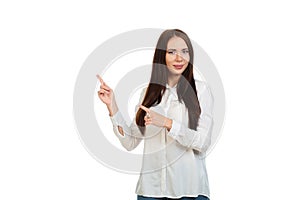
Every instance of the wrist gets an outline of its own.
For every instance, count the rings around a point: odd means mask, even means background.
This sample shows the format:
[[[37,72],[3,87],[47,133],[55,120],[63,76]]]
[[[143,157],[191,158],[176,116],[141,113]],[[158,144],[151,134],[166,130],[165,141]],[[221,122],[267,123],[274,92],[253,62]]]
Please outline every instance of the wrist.
[[[170,131],[170,130],[172,127],[173,120],[168,118],[166,119],[165,128],[168,130],[166,131]]]
[[[113,104],[109,104],[108,103],[107,108],[109,112],[109,116],[112,116],[116,114],[118,110],[118,108],[116,104],[112,103]]]

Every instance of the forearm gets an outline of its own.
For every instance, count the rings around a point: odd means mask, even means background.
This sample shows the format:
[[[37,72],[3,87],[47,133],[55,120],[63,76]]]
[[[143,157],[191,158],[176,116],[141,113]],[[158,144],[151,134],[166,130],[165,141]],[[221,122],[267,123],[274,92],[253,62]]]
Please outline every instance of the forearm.
[[[119,139],[119,140],[124,148],[129,151],[134,149],[140,142],[142,140],[142,136],[138,127],[135,122],[135,121],[132,122],[130,128],[127,124],[120,111],[117,111],[117,113],[111,117],[110,116],[113,125],[113,129],[115,134]]]
[[[169,132],[168,135],[184,146],[190,148],[197,150],[201,152],[205,152],[209,147],[211,143],[211,136],[212,132],[211,132],[213,124],[213,120],[212,118],[208,118],[200,121],[197,130],[191,129],[187,127],[181,123],[173,120],[172,127]]]

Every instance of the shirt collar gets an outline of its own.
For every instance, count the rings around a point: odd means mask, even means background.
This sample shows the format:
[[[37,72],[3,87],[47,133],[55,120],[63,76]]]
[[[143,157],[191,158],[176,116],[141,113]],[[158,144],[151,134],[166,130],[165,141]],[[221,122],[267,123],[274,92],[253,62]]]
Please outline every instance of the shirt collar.
[[[172,87],[168,85],[168,82],[166,85],[166,89],[176,89],[177,87],[177,83],[176,85]]]
[[[177,83],[175,86],[171,87],[167,84],[166,85],[166,91],[167,89],[170,93],[169,94],[171,98],[177,98]]]

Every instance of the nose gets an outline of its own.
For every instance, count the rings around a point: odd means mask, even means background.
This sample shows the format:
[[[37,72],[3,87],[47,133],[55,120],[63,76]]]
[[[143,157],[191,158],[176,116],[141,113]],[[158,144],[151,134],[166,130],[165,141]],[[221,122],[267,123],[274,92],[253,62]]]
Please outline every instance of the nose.
[[[182,57],[180,54],[181,53],[176,53],[176,57],[175,60],[178,61],[182,61],[183,58]]]

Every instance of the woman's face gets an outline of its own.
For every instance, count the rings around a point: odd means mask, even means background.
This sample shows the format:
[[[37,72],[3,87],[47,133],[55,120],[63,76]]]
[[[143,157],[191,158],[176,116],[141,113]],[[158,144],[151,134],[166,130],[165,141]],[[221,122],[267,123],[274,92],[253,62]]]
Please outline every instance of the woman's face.
[[[187,67],[190,59],[188,46],[182,38],[175,36],[168,41],[166,55],[166,64],[169,72],[173,75],[181,75],[183,72]]]

